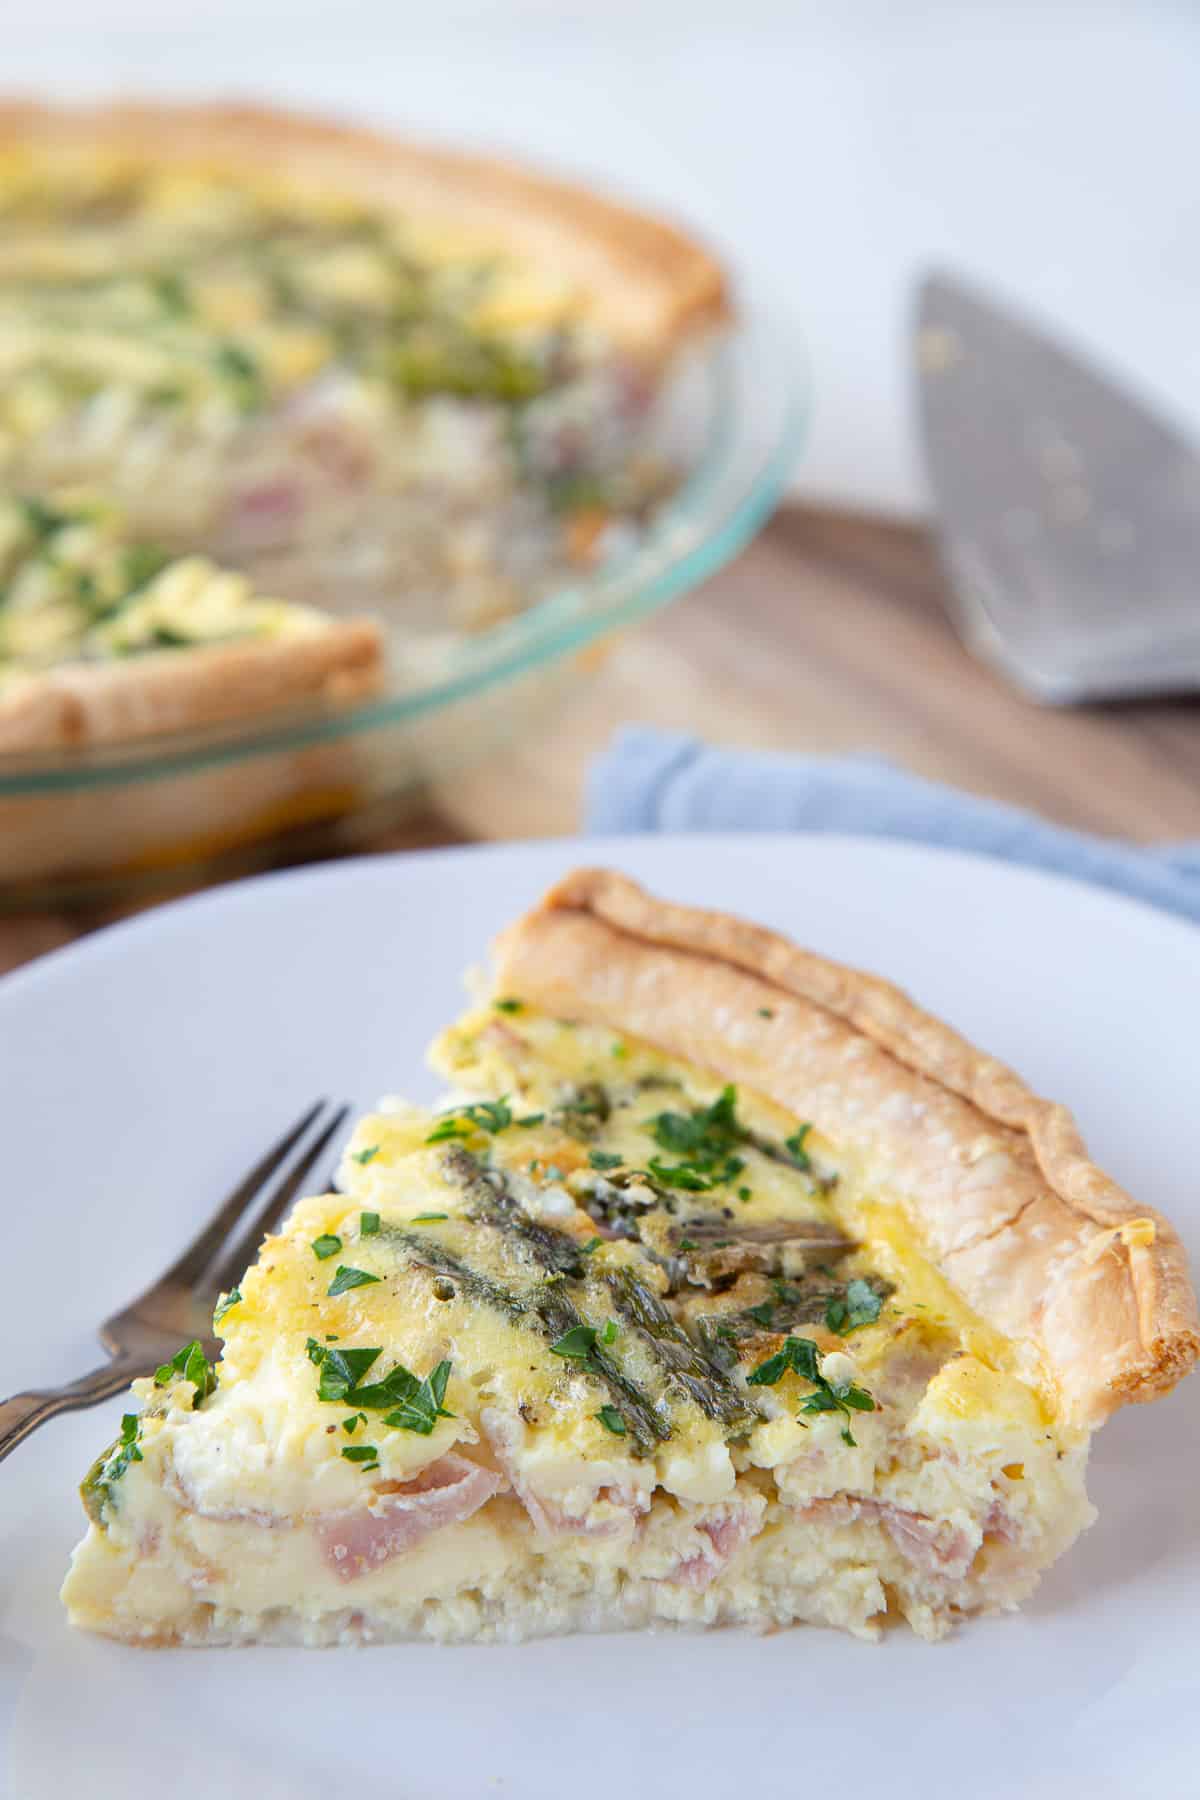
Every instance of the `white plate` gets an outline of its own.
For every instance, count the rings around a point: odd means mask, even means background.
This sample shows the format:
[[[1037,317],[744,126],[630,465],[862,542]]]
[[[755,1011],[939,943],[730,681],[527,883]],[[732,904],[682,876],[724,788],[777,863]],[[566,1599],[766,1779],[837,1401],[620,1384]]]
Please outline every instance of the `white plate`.
[[[878,1648],[824,1632],[565,1639],[503,1649],[407,1646],[358,1652],[144,1652],[71,1633],[55,1595],[81,1520],[74,1484],[116,1426],[121,1402],[50,1424],[0,1468],[0,1722],[14,1797],[310,1798],[384,1793],[412,1800],[623,1800],[628,1797],[887,1793],[889,1800],[1087,1795],[1093,1800],[1196,1792],[1200,1466],[1194,1390],[1117,1418],[1097,1440],[1091,1488],[1102,1518],[1018,1618],[973,1623],[936,1649],[896,1631]],[[261,879],[158,910],[0,983],[0,1138],[5,1195],[0,1387],[55,1382],[97,1361],[90,1325],[152,1278],[261,1145],[318,1093],[344,1093],[363,1106],[388,1089],[432,1096],[422,1048],[459,1002],[459,975],[493,933],[579,856],[579,846],[554,844],[362,861]],[[744,837],[616,840],[600,853],[671,896],[743,910],[839,958],[882,970],[1077,1111],[1092,1148],[1114,1174],[1200,1239],[1195,1023],[1200,1016],[1200,938],[1189,928],[1123,900],[986,861],[875,842]]]

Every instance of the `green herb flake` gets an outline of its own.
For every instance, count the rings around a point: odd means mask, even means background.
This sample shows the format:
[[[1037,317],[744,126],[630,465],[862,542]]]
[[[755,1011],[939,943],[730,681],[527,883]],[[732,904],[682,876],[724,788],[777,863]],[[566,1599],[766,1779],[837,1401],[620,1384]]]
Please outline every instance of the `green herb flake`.
[[[623,1043],[618,1041],[611,1046],[611,1055],[618,1060],[622,1060],[628,1057],[629,1052],[627,1046]]]
[[[550,1346],[552,1353],[569,1360],[584,1362],[588,1361],[594,1352],[598,1334],[595,1328],[584,1324],[580,1324],[572,1327]]]
[[[380,1145],[369,1145],[362,1150],[350,1153],[350,1160],[363,1166],[367,1165],[380,1154]]]
[[[773,1302],[763,1302],[757,1305],[746,1308],[747,1316],[763,1327],[769,1328],[773,1319],[775,1308]]]
[[[856,1443],[850,1429],[850,1416],[853,1411],[868,1412],[876,1410],[876,1403],[870,1394],[852,1383],[830,1383],[820,1371],[817,1345],[811,1340],[789,1335],[778,1353],[767,1359],[747,1376],[748,1385],[774,1385],[790,1370],[813,1384],[814,1390],[800,1404],[799,1413],[809,1415],[833,1412],[841,1413],[846,1421],[841,1431],[842,1440],[852,1448]]]
[[[589,1154],[589,1163],[592,1168],[603,1171],[613,1169],[621,1166],[624,1158],[619,1154],[595,1150],[591,1150]]]
[[[213,1315],[213,1325],[214,1331],[230,1310],[243,1302],[243,1296],[236,1286],[227,1293],[221,1295]]]
[[[366,1425],[366,1417],[364,1413],[358,1412],[342,1420],[342,1429],[349,1435],[353,1435],[360,1423]]]
[[[544,1122],[545,1116],[544,1112],[530,1114],[515,1120],[515,1124],[520,1128],[527,1129],[537,1126]]]
[[[379,1234],[381,1222],[378,1212],[365,1211],[360,1214],[360,1237],[367,1237]]]
[[[805,1148],[805,1143],[812,1129],[811,1123],[803,1123],[793,1135],[785,1139],[784,1146],[798,1168],[805,1172],[811,1168],[811,1161]]]
[[[412,1223],[439,1222],[447,1220],[449,1216],[446,1212],[428,1212],[413,1216]]]
[[[518,1014],[524,1010],[524,1004],[520,999],[511,997],[495,999],[492,1004],[495,1010],[509,1015]]]
[[[505,1095],[498,1100],[472,1103],[442,1115],[434,1129],[424,1141],[429,1144],[468,1139],[481,1133],[495,1135],[507,1129],[513,1123],[513,1116]]]
[[[154,1376],[155,1385],[160,1387],[168,1384],[174,1377],[179,1376],[192,1383],[195,1389],[192,1404],[195,1409],[216,1389],[216,1377],[212,1366],[208,1361],[198,1340],[193,1340],[178,1351],[170,1360],[158,1366]]]
[[[323,1234],[312,1242],[312,1250],[318,1260],[324,1260],[340,1251],[343,1247],[341,1238],[333,1234]]]
[[[616,1407],[611,1405],[604,1405],[594,1416],[612,1434],[621,1437],[626,1436],[626,1426],[623,1417]]]
[[[439,1417],[452,1417],[443,1404],[451,1369],[450,1361],[443,1360],[422,1380],[398,1362],[379,1382],[364,1384],[363,1378],[382,1353],[379,1348],[338,1351],[326,1350],[311,1337],[306,1345],[309,1358],[322,1369],[317,1398],[326,1401],[348,1401],[360,1411],[354,1416],[362,1417],[362,1409],[387,1412],[383,1424],[429,1436]],[[343,1428],[350,1432],[349,1421],[343,1421]]]
[[[421,1435],[431,1435],[438,1417],[453,1418],[453,1414],[445,1409],[443,1403],[451,1369],[450,1361],[439,1362],[427,1377],[419,1381],[406,1370],[401,1371],[411,1385],[397,1409],[386,1416],[384,1422],[388,1426],[411,1431]],[[393,1381],[397,1373],[394,1369],[381,1388]]]
[[[775,1014],[773,1009],[761,1006],[758,1010],[758,1016],[769,1020],[774,1018]]]
[[[378,1283],[379,1277],[351,1266],[339,1265],[327,1292],[328,1297],[336,1297],[347,1291],[361,1286]]]
[[[884,1302],[867,1281],[857,1277],[848,1283],[844,1297],[832,1294],[826,1302],[825,1321],[827,1328],[839,1336],[844,1336],[878,1320]]]
[[[104,1524],[103,1504],[112,1499],[112,1488],[124,1475],[131,1464],[144,1460],[138,1442],[140,1419],[138,1414],[128,1413],[123,1416],[119,1436],[90,1468],[80,1488],[81,1497],[89,1517],[98,1524]]]
[[[614,1319],[608,1318],[599,1336],[599,1342],[605,1346],[609,1346],[615,1342],[618,1335],[618,1325]]]
[[[343,1446],[341,1450],[342,1457],[349,1461],[362,1464],[373,1463],[377,1466],[378,1462],[378,1450],[375,1445],[363,1443],[362,1444]]]
[[[595,1252],[598,1248],[602,1247],[604,1241],[600,1236],[595,1236],[582,1246],[582,1254],[589,1255]]]
[[[323,1401],[341,1401],[348,1397],[382,1353],[381,1347],[338,1350],[327,1349],[310,1336],[306,1346],[309,1359],[321,1369],[318,1398]]]
[[[752,1197],[752,1190],[747,1186],[738,1187],[737,1193],[739,1201],[745,1203],[750,1201]]]

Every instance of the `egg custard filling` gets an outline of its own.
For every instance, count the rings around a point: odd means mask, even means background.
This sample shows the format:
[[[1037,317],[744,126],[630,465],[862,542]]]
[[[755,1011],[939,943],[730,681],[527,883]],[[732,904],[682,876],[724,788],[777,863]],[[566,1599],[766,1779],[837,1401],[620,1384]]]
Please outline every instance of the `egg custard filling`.
[[[903,1198],[871,1171],[862,1138],[841,1140],[816,1088],[818,1121],[673,1049],[668,1003],[635,971],[659,1033],[613,1027],[613,967],[594,960],[595,989],[573,972],[569,1010],[553,906],[525,920],[501,952],[498,988],[434,1045],[433,1060],[454,1091],[434,1113],[395,1101],[359,1122],[340,1167],[337,1192],[301,1201],[215,1314],[223,1352],[214,1369],[196,1344],[134,1388],[138,1405],[83,1484],[90,1524],[63,1591],[75,1623],[145,1643],[352,1642],[410,1637],[512,1639],[553,1632],[656,1624],[833,1624],[870,1637],[892,1616],[935,1639],[966,1614],[1015,1607],[1094,1515],[1083,1486],[1091,1420],[1069,1402],[1046,1348],[985,1318],[924,1243]],[[769,1058],[786,1053],[793,996],[760,983],[740,1024]],[[1180,1356],[1195,1356],[1195,1328],[1181,1319]],[[1085,1267],[1125,1251],[1107,1242]]]

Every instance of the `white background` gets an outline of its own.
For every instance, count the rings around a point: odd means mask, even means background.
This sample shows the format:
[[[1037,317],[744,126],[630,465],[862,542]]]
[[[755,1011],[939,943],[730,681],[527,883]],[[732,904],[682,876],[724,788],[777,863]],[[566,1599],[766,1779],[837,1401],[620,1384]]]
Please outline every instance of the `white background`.
[[[1200,9],[1185,0],[847,0],[823,5],[771,0],[329,0],[38,0],[3,9],[3,84],[89,92],[126,89],[267,94],[407,125],[420,133],[521,150],[662,205],[701,225],[736,261],[747,293],[789,311],[809,341],[815,365],[819,413],[800,485],[809,493],[909,509],[921,500],[908,423],[905,315],[914,273],[933,258],[962,266],[1064,325],[1200,433],[1200,200]]]

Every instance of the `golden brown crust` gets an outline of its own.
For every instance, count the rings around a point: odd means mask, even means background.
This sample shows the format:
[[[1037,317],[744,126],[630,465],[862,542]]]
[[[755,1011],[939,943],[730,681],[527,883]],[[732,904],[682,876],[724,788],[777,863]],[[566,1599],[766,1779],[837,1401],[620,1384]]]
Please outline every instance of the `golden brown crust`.
[[[0,151],[33,147],[49,155],[108,152],[159,163],[198,163],[277,178],[289,185],[347,194],[411,216],[460,225],[575,280],[592,302],[596,320],[631,351],[651,361],[661,361],[681,343],[729,318],[730,304],[722,268],[706,249],[680,229],[587,190],[493,158],[403,142],[371,131],[269,109],[237,104],[159,106],[133,103],[49,107],[15,100],[0,104]]]
[[[627,1030],[728,1080],[742,1081],[806,1119],[858,1164],[865,1182],[903,1205],[933,1259],[982,1316],[1011,1338],[1034,1345],[1056,1382],[1064,1418],[1092,1426],[1125,1401],[1149,1400],[1171,1388],[1200,1355],[1200,1321],[1182,1244],[1166,1219],[1141,1207],[1091,1162],[1070,1112],[1033,1094],[1013,1071],[980,1052],[890,984],[808,953],[770,931],[727,916],[658,901],[619,873],[582,869],[566,877],[536,910],[505,932],[498,946],[500,984],[551,1010]]]
[[[306,703],[340,704],[366,697],[380,687],[384,673],[383,636],[372,622],[361,620],[334,623],[312,634],[160,651],[106,664],[69,663],[19,679],[0,695],[0,754],[86,748],[264,715],[271,709]]]

